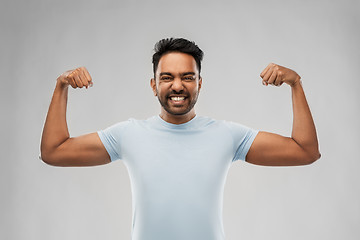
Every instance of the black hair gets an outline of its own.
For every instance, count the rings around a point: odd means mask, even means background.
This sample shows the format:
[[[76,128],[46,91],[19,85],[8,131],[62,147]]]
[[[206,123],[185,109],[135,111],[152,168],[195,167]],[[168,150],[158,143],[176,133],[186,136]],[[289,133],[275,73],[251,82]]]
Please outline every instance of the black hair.
[[[165,54],[171,52],[179,52],[188,54],[194,57],[195,60],[198,68],[199,73],[200,75],[201,67],[201,62],[203,58],[204,53],[203,52],[195,43],[195,42],[182,38],[168,38],[160,40],[156,43],[154,49],[155,53],[153,55],[152,59],[154,76],[155,76],[158,65],[159,62],[161,57]]]

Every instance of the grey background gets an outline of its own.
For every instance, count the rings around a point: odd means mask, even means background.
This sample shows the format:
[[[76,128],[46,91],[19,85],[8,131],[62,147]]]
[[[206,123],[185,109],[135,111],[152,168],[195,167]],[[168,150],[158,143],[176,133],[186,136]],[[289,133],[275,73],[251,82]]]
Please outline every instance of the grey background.
[[[63,168],[47,166],[38,159],[41,133],[57,76],[66,70],[85,65],[93,77],[94,87],[90,89],[69,90],[68,120],[70,135],[75,136],[99,130],[131,117],[142,119],[159,113],[159,105],[149,86],[149,81],[152,76],[151,56],[154,43],[164,37],[184,37],[195,41],[204,50],[203,73],[204,82],[197,107],[197,114],[238,122],[250,127],[290,136],[292,124],[291,93],[289,86],[265,87],[261,85],[260,73],[270,61],[292,68],[302,76],[304,89],[317,127],[322,158],[311,166],[278,168],[263,167],[237,162],[230,168],[225,189],[223,218],[227,239],[276,239],[280,240],[297,239],[360,239],[360,210],[359,143],[359,94],[360,34],[359,1],[184,1],[80,1],[24,1],[1,1],[0,11],[1,129],[0,207],[0,239],[81,239],[94,240],[129,239],[131,227],[131,189],[126,169],[121,161],[103,166],[82,168]]]

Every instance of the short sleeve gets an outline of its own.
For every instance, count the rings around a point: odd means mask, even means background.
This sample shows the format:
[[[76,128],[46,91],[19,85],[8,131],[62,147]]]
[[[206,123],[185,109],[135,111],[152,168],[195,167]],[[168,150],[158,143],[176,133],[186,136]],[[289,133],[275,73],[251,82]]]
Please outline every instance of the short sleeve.
[[[245,126],[240,124],[231,122],[227,122],[227,124],[231,132],[232,138],[233,136],[234,152],[234,157],[232,161],[241,160],[245,160],[247,154],[255,138],[259,131]]]
[[[129,121],[124,121],[111,126],[103,130],[97,131],[98,135],[104,146],[110,156],[112,162],[113,161],[118,160],[122,158],[121,154],[121,150],[122,136],[124,135],[124,131],[125,131],[129,124]]]

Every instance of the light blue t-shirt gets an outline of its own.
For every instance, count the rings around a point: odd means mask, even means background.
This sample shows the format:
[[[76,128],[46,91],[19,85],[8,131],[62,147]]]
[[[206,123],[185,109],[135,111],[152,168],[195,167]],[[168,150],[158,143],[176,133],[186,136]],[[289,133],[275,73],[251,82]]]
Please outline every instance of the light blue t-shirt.
[[[244,160],[249,149],[258,132],[242,125],[225,121],[220,121],[205,117],[196,117],[186,123],[177,125],[166,122],[157,115],[146,120],[138,120],[130,119],[98,132],[100,138],[113,161],[122,159],[128,170],[132,188],[132,240],[225,240],[222,217],[223,197],[224,187],[228,170],[232,162],[239,159]]]

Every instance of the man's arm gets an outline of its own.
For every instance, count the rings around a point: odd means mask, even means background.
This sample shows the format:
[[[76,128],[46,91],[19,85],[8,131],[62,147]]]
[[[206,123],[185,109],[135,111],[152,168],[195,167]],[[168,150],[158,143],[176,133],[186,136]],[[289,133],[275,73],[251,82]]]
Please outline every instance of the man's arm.
[[[78,137],[70,138],[66,120],[66,112],[68,93],[68,86],[70,85],[74,88],[88,87],[92,85],[92,79],[86,68],[82,67],[64,73],[58,77],[56,85],[50,105],[44,127],[41,142],[41,158],[46,164],[57,166],[89,166],[105,164],[110,162],[110,158],[97,133],[92,133]]]
[[[315,127],[309,107],[301,84],[300,77],[297,73],[290,69],[274,64],[269,64],[260,75],[263,79],[263,84],[267,86],[269,84],[279,86],[284,82],[291,86],[293,110],[293,120],[292,137],[284,137],[277,134],[260,131],[251,146],[246,157],[247,162],[259,165],[270,166],[293,166],[310,164],[319,159],[321,155],[318,148],[318,141]]]

